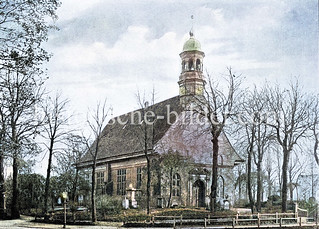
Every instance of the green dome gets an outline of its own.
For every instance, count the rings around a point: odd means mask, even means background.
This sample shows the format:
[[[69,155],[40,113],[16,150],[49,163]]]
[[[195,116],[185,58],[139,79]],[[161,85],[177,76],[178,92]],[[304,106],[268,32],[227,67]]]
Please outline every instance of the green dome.
[[[200,42],[191,36],[189,39],[190,40],[187,40],[183,46],[183,51],[201,51],[201,46]]]

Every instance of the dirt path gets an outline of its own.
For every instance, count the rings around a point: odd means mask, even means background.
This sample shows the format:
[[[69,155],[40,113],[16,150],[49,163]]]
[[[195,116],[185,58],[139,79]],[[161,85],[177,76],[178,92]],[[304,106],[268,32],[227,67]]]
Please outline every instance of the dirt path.
[[[6,220],[0,221],[0,229],[7,228],[13,229],[17,229],[28,228],[28,229],[33,228],[63,228],[63,225],[49,224],[42,223],[30,222],[35,218],[26,216],[21,216],[21,219],[13,220]],[[71,225],[67,225],[66,229],[67,228],[73,228],[73,229],[78,228],[82,228],[101,229],[114,229],[119,228],[120,225],[110,226],[89,226]]]

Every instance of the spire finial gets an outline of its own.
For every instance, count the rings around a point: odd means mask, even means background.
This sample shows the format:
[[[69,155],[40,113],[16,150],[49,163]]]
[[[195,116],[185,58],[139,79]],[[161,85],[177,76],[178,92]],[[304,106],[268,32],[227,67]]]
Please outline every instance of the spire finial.
[[[193,23],[194,15],[191,15],[192,26],[190,32],[189,31],[190,37],[192,37],[194,36],[193,29]]]
[[[189,33],[190,37],[194,37],[192,36],[194,35],[192,30],[191,29]]]

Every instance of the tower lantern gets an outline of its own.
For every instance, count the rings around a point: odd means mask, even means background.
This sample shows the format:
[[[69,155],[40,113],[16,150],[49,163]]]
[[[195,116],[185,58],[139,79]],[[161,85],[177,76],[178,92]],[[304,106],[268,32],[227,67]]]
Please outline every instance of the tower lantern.
[[[204,88],[205,82],[203,74],[203,59],[205,55],[201,50],[201,45],[199,41],[195,39],[192,31],[190,31],[190,38],[184,43],[183,47],[183,51],[180,55],[182,62],[182,68],[178,83],[179,85],[179,94],[182,100],[186,100],[182,97],[199,96],[203,95]]]

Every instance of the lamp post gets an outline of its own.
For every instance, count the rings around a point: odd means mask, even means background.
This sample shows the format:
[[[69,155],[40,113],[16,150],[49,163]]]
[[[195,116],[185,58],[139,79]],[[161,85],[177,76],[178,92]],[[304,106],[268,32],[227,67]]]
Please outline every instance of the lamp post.
[[[63,228],[66,228],[66,203],[68,196],[67,192],[62,192],[60,196],[63,201],[64,211],[64,217]]]

